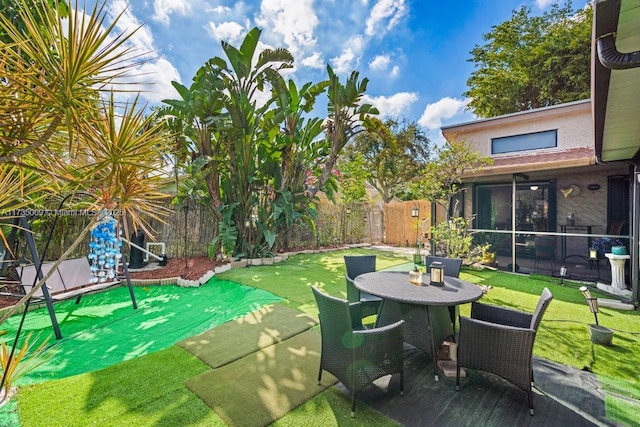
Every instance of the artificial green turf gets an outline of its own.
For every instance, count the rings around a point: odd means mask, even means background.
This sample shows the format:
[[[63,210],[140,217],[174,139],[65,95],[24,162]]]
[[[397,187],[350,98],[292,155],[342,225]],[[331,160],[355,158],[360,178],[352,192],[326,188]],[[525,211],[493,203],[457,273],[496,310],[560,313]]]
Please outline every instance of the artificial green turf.
[[[185,288],[171,285],[135,288],[138,301],[138,309],[134,310],[128,296],[128,289],[124,287],[84,297],[79,305],[72,300],[55,305],[63,336],[61,340],[50,339],[49,360],[21,379],[20,384],[50,380],[92,371],[126,360],[166,348],[187,337],[203,332],[230,320],[241,316],[263,305],[280,301],[279,297],[259,289],[215,279],[200,287]],[[33,331],[40,338],[53,335],[49,314],[44,307],[27,314],[23,332],[23,337]],[[11,332],[7,336],[13,338],[21,316],[13,316],[2,325]]]
[[[288,339],[265,348],[219,368],[210,370],[187,380],[185,385],[196,394],[226,422],[232,426],[263,426],[283,416],[315,395],[336,383],[337,378],[325,371],[321,385],[316,384],[320,358],[321,336],[316,330],[307,330]]]
[[[588,324],[595,323],[593,315],[590,311],[585,298],[579,290],[583,283],[564,282],[565,286],[560,286],[558,280],[544,276],[527,276],[487,270],[479,271],[463,269],[461,278],[480,284],[491,285],[492,289],[481,298],[483,302],[534,312],[542,288],[548,287],[555,296],[544,316],[536,338],[534,355],[581,369],[588,370],[605,377],[637,382],[637,372],[636,367],[640,365],[640,354],[633,349],[640,348],[640,312],[618,310],[601,307],[598,316],[599,323],[615,330],[612,346],[597,345],[591,342],[588,330]],[[593,296],[606,296],[593,287],[591,291]]]
[[[356,415],[353,419],[350,415],[351,405],[349,397],[334,387],[325,390],[272,424],[273,427],[315,427],[319,426],[328,427],[340,426],[361,427],[375,426],[380,427],[398,427],[402,425],[390,419],[383,414],[365,405],[356,402]]]
[[[233,269],[215,276],[217,277],[260,288],[286,299],[284,303],[316,317],[317,309],[310,286],[316,286],[330,294],[346,298],[344,255],[373,254],[377,256],[376,266],[378,270],[406,263],[409,256],[395,253],[360,248],[360,249],[341,250],[311,254],[299,254],[291,257],[285,262],[268,266],[249,267],[240,269]]]
[[[99,371],[46,382],[22,388],[18,396],[20,420],[23,427],[34,426],[95,426],[116,425],[137,426],[180,425],[199,426],[224,425],[204,404],[185,388],[184,381],[209,369],[207,365],[183,349],[173,346]]]
[[[618,425],[637,426],[639,422],[638,419],[638,414],[640,414],[640,401],[632,401],[609,395],[605,395],[606,409],[606,414],[607,418],[620,424]]]
[[[593,344],[589,339],[587,325],[594,321],[583,296],[578,290],[579,284],[565,282],[567,286],[558,286],[558,280],[539,276],[525,276],[487,270],[479,271],[463,268],[461,278],[480,284],[491,285],[492,289],[482,299],[486,302],[533,311],[541,291],[545,286],[550,288],[555,297],[544,318],[536,342],[535,355],[582,369],[592,370],[601,379],[606,378],[632,390],[631,396],[637,398],[638,381],[636,367],[640,365],[639,341],[640,337],[640,313],[601,308],[600,324],[616,329],[612,346],[606,347]],[[63,424],[68,425],[91,425],[92,420],[110,420],[105,425],[165,425],[162,420],[176,420],[174,412],[181,410],[171,405],[170,399],[182,396],[181,407],[191,408],[185,416],[194,413],[195,420],[176,425],[219,425],[223,422],[193,394],[183,395],[180,390],[187,392],[181,380],[170,376],[165,381],[165,371],[182,370],[183,358],[167,359],[160,362],[151,354],[115,365],[105,372],[118,372],[126,384],[147,383],[147,378],[157,371],[158,386],[172,390],[154,400],[125,396],[130,391],[115,387],[115,391],[105,387],[102,394],[109,393],[117,404],[113,415],[107,402],[87,406],[82,404],[83,399],[100,401],[100,395],[92,399],[94,378],[102,378],[102,371],[70,378],[52,394],[42,395],[38,387],[45,387],[48,383],[20,390],[20,415],[28,423],[44,407],[56,408],[61,402],[70,401],[75,412],[73,420],[82,420],[82,424]],[[267,290],[286,299],[286,303],[315,316],[317,312],[310,287],[315,284],[331,294],[345,296],[343,254],[376,254],[378,258],[378,269],[406,263],[411,256],[361,249],[326,253],[297,255],[280,264],[232,270],[216,276]],[[277,426],[297,426],[334,425],[347,426],[374,425],[396,425],[364,404],[358,404],[356,418],[350,418],[348,398],[332,388],[314,397],[276,422]],[[607,413],[612,420],[633,420],[637,418],[633,400],[617,399],[607,394]],[[22,402],[34,401],[28,415]],[[469,315],[469,304],[461,308],[462,315]],[[35,423],[25,425],[53,425],[49,423],[39,424]],[[593,288],[591,294],[600,295]],[[145,413],[152,415],[146,420]]]
[[[194,336],[184,339],[176,344],[188,351],[213,368],[222,366],[276,343],[281,342],[318,324],[318,320],[300,312],[278,304],[271,304],[262,307],[244,316]]]

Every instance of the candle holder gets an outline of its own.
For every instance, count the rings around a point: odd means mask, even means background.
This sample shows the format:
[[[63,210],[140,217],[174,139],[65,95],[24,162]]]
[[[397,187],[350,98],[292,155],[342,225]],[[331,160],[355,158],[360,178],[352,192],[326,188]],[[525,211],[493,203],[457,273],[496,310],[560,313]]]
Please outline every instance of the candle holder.
[[[422,271],[416,266],[414,266],[414,269],[409,272],[409,282],[416,285],[422,285]]]
[[[429,267],[430,271],[430,284],[432,285],[441,287],[444,286],[444,266],[442,262],[435,261],[431,263]]]

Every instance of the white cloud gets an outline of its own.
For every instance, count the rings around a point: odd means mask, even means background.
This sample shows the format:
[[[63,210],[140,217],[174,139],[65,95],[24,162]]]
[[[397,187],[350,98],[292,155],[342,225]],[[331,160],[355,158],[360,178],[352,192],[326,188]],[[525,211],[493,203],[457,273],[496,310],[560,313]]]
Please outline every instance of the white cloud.
[[[129,85],[128,90],[141,91],[141,97],[152,103],[158,103],[163,99],[176,97],[177,93],[171,85],[171,81],[180,81],[180,76],[178,71],[168,60],[157,53],[158,49],[155,44],[153,35],[147,26],[142,26],[132,9],[125,0],[112,0],[109,4],[109,12],[113,17],[121,13],[114,36],[118,33],[131,34],[125,45],[131,49],[126,55],[130,60],[133,66],[126,77],[120,78],[118,80]],[[131,93],[118,93],[117,97],[121,102],[125,98],[131,98]],[[133,29],[137,29],[135,33],[132,34]]]
[[[369,36],[379,36],[392,29],[407,13],[408,9],[404,0],[378,0],[374,5],[368,18],[366,24],[366,34]]]
[[[358,35],[351,38],[343,45],[342,53],[338,56],[331,59],[331,61],[334,66],[334,71],[338,74],[343,73],[347,73],[353,70],[358,63],[364,46],[364,41],[362,37]]]
[[[374,106],[379,109],[381,117],[395,117],[402,116],[405,110],[412,104],[418,100],[418,95],[413,92],[400,92],[388,97],[382,96],[376,97],[372,97],[368,95],[363,95],[363,102],[372,104]]]
[[[470,99],[456,99],[449,97],[445,97],[434,103],[428,104],[418,122],[422,126],[428,129],[437,129],[441,127],[444,120],[455,116],[464,112],[466,105],[469,103]]]
[[[210,11],[219,14],[227,14],[231,12],[231,8],[219,5],[208,10]]]
[[[557,2],[559,0],[536,0],[535,2],[538,8],[540,9],[544,9],[552,4]]]
[[[109,13],[113,19],[119,15],[117,26],[117,32],[129,34],[136,30],[134,34],[129,38],[128,42],[136,50],[135,54],[148,53],[156,49],[154,45],[154,39],[149,27],[143,26],[125,0],[112,0],[109,4]],[[115,36],[116,32],[111,34]]]
[[[376,55],[370,63],[369,61],[369,68],[373,70],[383,70],[387,69],[387,68],[390,63],[390,57],[387,55]]]
[[[391,77],[397,77],[400,71],[400,70],[399,66],[394,66],[392,69],[391,74],[390,72]]]
[[[152,18],[153,19],[165,25],[169,25],[170,21],[169,15],[176,13],[183,15],[187,15],[190,11],[190,4],[189,0],[154,0],[154,14]]]
[[[318,26],[319,21],[313,9],[313,0],[299,0],[295,1],[285,0],[263,0],[261,4],[260,15],[256,17],[256,24],[260,27],[273,33],[282,36],[287,49],[296,57],[309,48],[313,48],[316,44],[316,40],[314,37],[314,29]]]
[[[171,84],[172,81],[180,81],[180,77],[177,69],[166,59],[160,58],[159,60],[141,65],[139,69],[145,82],[142,86],[142,90],[141,97],[143,97],[153,104],[158,104],[164,99],[174,99],[179,96],[176,90]]]
[[[324,68],[325,64],[323,60],[322,56],[319,52],[315,52],[310,56],[304,58],[300,61],[302,65],[306,66],[311,68],[318,69]]]
[[[222,40],[231,44],[235,46],[244,38],[246,32],[244,27],[236,22],[224,22],[217,25],[210,21],[208,28],[210,34],[217,40]]]

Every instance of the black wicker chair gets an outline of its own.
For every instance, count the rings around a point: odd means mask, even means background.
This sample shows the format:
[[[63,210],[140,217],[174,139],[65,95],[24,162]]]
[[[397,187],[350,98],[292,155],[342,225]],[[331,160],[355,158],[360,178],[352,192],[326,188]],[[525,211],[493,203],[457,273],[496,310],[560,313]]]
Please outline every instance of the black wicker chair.
[[[528,396],[528,400],[531,416],[534,412],[532,386],[533,381],[532,358],[533,347],[538,327],[544,313],[553,297],[549,289],[545,288],[542,293],[534,313],[530,314],[512,309],[484,304],[476,302],[472,303],[471,318],[460,317],[460,328],[458,341],[457,362],[456,389],[460,388],[460,367],[481,370],[500,376],[526,392]]]
[[[400,393],[403,394],[404,376],[402,326],[402,321],[384,327],[372,329],[365,329],[362,325],[361,319],[358,315],[357,306],[361,303],[350,303],[346,300],[327,295],[316,288],[312,288],[318,307],[322,340],[321,359],[318,377],[318,384],[320,384],[323,369],[330,372],[349,390],[351,398],[351,416],[355,416],[355,398],[357,394],[378,378],[396,373],[400,373]]]
[[[427,273],[432,262],[439,262],[443,264],[445,270],[444,273],[447,276],[455,277],[459,277],[460,272],[462,264],[462,258],[451,258],[435,256],[426,256],[425,261],[425,265],[427,269]]]
[[[451,258],[435,256],[427,256],[425,259],[425,265],[428,273],[429,266],[433,262],[439,262],[443,264],[444,268],[444,275],[458,278],[459,276],[462,264],[462,258]],[[455,334],[455,328],[456,320],[459,314],[458,306],[449,306],[448,308],[449,310],[451,321],[453,325],[453,329]]]
[[[347,300],[350,302],[360,302],[361,316],[366,317],[378,313],[382,301],[379,297],[363,292],[356,288],[353,282],[356,277],[361,274],[376,271],[376,255],[353,255],[351,256],[344,256],[346,271],[345,277],[346,281]]]

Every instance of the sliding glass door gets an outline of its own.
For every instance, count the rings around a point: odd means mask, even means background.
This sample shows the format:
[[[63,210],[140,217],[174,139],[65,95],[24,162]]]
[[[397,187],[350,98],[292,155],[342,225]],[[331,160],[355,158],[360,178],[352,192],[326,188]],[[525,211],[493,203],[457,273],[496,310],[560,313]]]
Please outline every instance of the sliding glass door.
[[[524,183],[516,183],[515,199],[513,195],[513,184],[509,183],[476,185],[474,189],[474,207],[475,219],[474,228],[485,231],[496,230],[516,230],[516,256],[535,257],[534,240],[536,234],[551,231],[556,231],[556,208],[555,181],[533,181]],[[494,250],[500,255],[509,256],[512,252],[512,244],[511,233],[488,233],[486,237],[488,242],[492,244]]]

